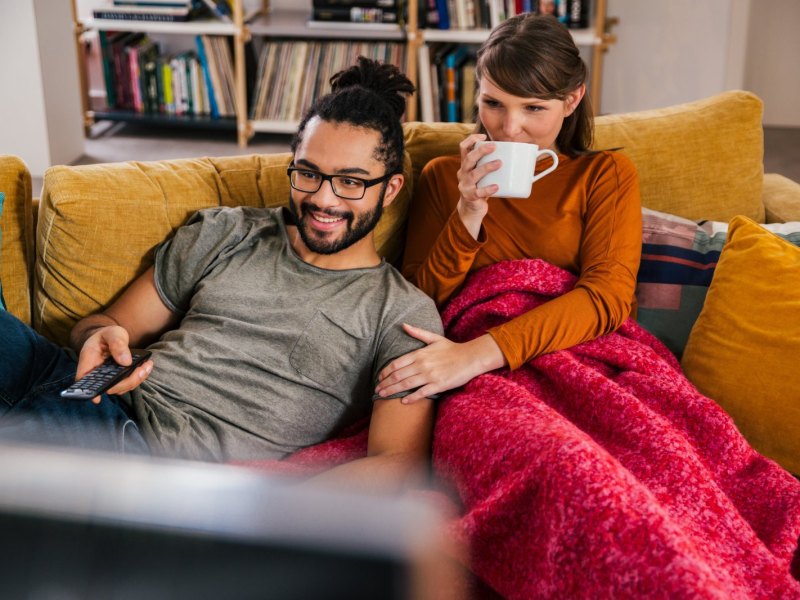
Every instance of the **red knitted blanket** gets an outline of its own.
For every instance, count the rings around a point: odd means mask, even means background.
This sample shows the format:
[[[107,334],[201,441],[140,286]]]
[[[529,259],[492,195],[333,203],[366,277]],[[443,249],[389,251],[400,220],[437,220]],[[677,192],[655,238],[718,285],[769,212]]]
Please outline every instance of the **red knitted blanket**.
[[[618,331],[571,348],[538,357],[514,372],[503,370],[478,377],[440,402],[434,434],[433,463],[437,476],[457,493],[463,511],[449,523],[449,534],[469,548],[470,568],[480,579],[507,598],[800,598],[800,585],[789,572],[800,534],[800,482],[749,446],[722,408],[698,392],[685,378],[672,354],[654,337],[629,319]],[[442,315],[449,338],[462,342],[573,288],[576,277],[539,259],[497,263],[473,275]],[[333,459],[339,462],[363,455],[364,434],[303,450],[288,459],[290,463],[308,466]]]

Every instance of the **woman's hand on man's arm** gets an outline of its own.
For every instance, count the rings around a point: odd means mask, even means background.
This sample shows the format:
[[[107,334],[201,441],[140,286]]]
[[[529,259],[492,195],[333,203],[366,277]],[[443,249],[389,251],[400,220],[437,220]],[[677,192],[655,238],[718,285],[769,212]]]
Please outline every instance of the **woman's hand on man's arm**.
[[[463,385],[476,376],[507,365],[506,360],[494,339],[488,334],[464,343],[453,342],[442,336],[414,326],[403,324],[404,330],[411,336],[424,342],[426,346],[393,360],[379,373],[376,393],[382,397],[386,397],[409,390],[416,390],[400,400],[404,403],[410,403]]]

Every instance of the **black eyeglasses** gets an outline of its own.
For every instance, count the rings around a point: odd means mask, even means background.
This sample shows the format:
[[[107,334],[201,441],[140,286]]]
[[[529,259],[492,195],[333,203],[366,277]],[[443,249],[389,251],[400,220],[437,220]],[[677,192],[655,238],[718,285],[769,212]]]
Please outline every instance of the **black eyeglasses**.
[[[287,172],[292,188],[305,193],[314,193],[318,191],[325,180],[329,181],[335,195],[346,200],[358,200],[363,198],[367,188],[386,181],[392,177],[393,173],[389,173],[381,177],[369,180],[347,175],[329,175],[308,168],[288,167]]]

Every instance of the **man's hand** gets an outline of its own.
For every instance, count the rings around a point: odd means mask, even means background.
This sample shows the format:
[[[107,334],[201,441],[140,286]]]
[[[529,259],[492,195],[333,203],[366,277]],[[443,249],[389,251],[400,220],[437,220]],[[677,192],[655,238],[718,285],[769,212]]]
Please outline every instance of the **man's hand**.
[[[108,325],[94,330],[82,346],[77,367],[76,380],[81,378],[94,368],[100,365],[110,356],[119,364],[126,366],[131,365],[132,359],[129,344],[129,334],[123,327],[116,325]],[[148,377],[153,367],[153,360],[147,360],[138,367],[127,377],[107,391],[111,394],[119,394],[132,390]],[[101,396],[96,396],[92,401],[97,405],[101,400]]]
[[[476,376],[503,366],[507,364],[503,355],[493,338],[488,334],[464,343],[453,342],[442,336],[407,324],[403,324],[405,332],[428,345],[393,360],[379,373],[376,393],[382,397],[387,397],[397,393],[417,388],[414,392],[402,398],[400,402],[407,404],[463,385]]]

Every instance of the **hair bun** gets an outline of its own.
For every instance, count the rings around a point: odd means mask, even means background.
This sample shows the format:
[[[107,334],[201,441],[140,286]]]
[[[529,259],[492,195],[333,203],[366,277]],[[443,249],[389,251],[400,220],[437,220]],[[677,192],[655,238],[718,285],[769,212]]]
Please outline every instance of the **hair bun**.
[[[391,108],[399,119],[405,111],[407,97],[415,92],[415,88],[411,81],[395,65],[359,56],[356,64],[333,75],[330,80],[332,91],[335,93],[353,86],[358,86],[371,91],[384,100]]]

